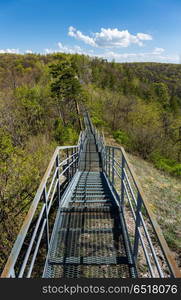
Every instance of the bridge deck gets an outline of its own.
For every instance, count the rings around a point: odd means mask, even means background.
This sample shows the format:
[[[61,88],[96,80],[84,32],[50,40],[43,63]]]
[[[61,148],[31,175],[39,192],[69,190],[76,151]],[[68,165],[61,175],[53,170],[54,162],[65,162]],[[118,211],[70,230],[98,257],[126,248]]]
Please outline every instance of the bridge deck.
[[[87,124],[87,139],[80,157],[79,166],[74,185],[70,186],[65,202],[59,209],[53,232],[49,251],[43,277],[56,278],[62,277],[69,278],[101,278],[105,277],[110,278],[136,277],[136,269],[131,259],[128,238],[124,229],[124,219],[122,213],[118,207],[102,169],[100,153],[98,152],[94,136],[88,123]]]

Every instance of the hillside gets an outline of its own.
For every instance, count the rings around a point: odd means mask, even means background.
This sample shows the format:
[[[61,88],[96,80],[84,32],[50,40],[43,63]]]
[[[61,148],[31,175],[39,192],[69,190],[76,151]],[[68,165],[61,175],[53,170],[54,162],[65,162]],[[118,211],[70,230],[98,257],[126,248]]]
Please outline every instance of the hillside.
[[[175,178],[155,168],[152,163],[148,162],[137,156],[133,155],[129,153],[128,158],[131,165],[144,192],[146,199],[149,203],[150,207],[154,214],[163,232],[164,236],[178,263],[179,267],[181,267],[181,235],[180,231],[181,225],[180,213],[181,207],[181,184],[179,178]],[[106,139],[106,143],[109,145],[120,146],[113,138],[108,135],[105,135]]]
[[[81,55],[56,54],[48,55],[25,54],[27,55],[0,54],[0,158],[1,162],[0,173],[0,183],[1,187],[0,194],[0,268],[2,268],[22,223],[23,218],[33,198],[38,185],[56,145],[75,144],[81,127],[80,111],[87,107],[91,113],[94,123],[98,128],[103,129],[119,143],[123,145],[129,153],[136,155],[138,164],[140,158],[147,160],[143,166],[143,173],[138,166],[141,182],[148,169],[148,164],[153,163],[157,168],[162,170],[167,177],[168,189],[173,185],[172,201],[179,202],[178,195],[180,186],[177,180],[181,175],[181,65],[167,64],[145,63],[120,64],[115,62],[109,63],[104,60]],[[154,171],[147,178],[148,182],[143,184],[146,190],[147,184],[151,190],[161,176]],[[168,237],[173,245],[173,250],[180,246],[173,241],[177,231],[170,222],[165,227],[173,228],[174,233]],[[162,191],[164,201],[169,202],[168,193],[165,193],[165,199]],[[163,218],[169,213],[169,209],[164,212]],[[161,197],[159,192],[156,197]]]

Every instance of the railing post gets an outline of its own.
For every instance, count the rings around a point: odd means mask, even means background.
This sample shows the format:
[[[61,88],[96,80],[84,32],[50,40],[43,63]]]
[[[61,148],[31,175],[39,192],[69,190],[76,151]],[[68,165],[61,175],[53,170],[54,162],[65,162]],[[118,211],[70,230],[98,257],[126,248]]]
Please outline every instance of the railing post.
[[[105,147],[105,156],[104,154],[105,160],[105,166],[106,176],[107,174],[107,147]]]
[[[47,253],[49,249],[49,240],[50,242],[49,235],[49,228],[48,213],[48,202],[47,204],[48,200],[47,197],[46,184],[45,187],[43,191],[43,200],[45,204],[45,208],[44,219],[46,219],[46,239]]]
[[[137,204],[136,217],[135,230],[134,245],[133,250],[133,254],[135,262],[136,262],[138,254],[139,242],[140,238],[139,233],[139,229],[141,222],[140,214],[142,205],[142,199],[140,194],[138,191]]]
[[[16,276],[14,268],[12,268],[10,274],[10,278],[16,278]]]
[[[72,155],[71,160],[71,179],[73,177],[74,173],[74,161],[73,163],[74,159],[74,155],[73,157],[74,152],[74,148],[72,148],[71,151],[71,157]]]
[[[102,164],[103,170],[105,173],[106,169],[105,162],[106,164],[105,157],[105,147],[103,148],[102,146],[101,154]]]
[[[59,168],[60,161],[59,152],[58,153],[56,159],[57,176],[56,176],[58,181],[57,184],[57,198],[59,205],[60,203],[60,175],[59,177],[60,173]]]
[[[77,147],[75,151],[79,153],[76,154],[76,160],[77,158],[76,163],[76,172],[78,169],[79,155],[80,148]]]
[[[109,179],[111,179],[110,172],[110,160],[111,162],[110,155],[110,146],[109,149],[109,153],[108,151],[109,160],[108,158],[109,164]]]
[[[125,159],[123,154],[122,152],[121,162],[122,160],[121,167],[121,201],[122,209],[124,209],[124,188],[125,190],[124,185],[124,179],[125,175],[124,171],[125,165]]]
[[[73,171],[73,176],[75,174],[76,170],[76,161],[74,161],[73,166],[74,166]],[[73,151],[74,154],[76,153],[76,148],[74,146]],[[73,160],[74,159],[75,160],[76,159],[76,155],[74,155]]]
[[[75,162],[74,163],[74,175],[76,172],[77,166],[77,162],[76,157],[77,159],[77,154],[75,154],[74,157]],[[74,153],[76,153],[76,146],[74,149]]]
[[[68,183],[70,179],[70,169],[71,168],[67,168],[67,177]],[[68,167],[69,163],[69,158],[68,160],[69,155],[69,151],[67,148],[66,152],[67,158],[67,167]]]
[[[79,169],[80,162],[81,148],[82,147],[81,144],[78,148],[78,156],[77,165],[77,169]]]
[[[112,183],[114,186],[114,171],[115,173],[114,168],[114,158],[115,154],[114,156],[115,152],[113,147],[112,150]]]

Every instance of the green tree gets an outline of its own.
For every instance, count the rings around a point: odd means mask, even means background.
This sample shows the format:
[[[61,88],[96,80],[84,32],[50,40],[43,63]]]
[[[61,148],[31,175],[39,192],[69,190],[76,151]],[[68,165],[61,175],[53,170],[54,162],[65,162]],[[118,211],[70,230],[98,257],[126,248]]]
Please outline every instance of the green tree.
[[[82,130],[82,126],[80,117],[79,104],[79,100],[81,99],[82,93],[82,88],[75,71],[72,66],[70,61],[68,60],[64,60],[50,66],[50,72],[54,80],[53,81],[51,85],[51,90],[53,95],[57,100],[58,107],[61,119],[62,119],[64,125],[68,124],[67,123],[66,117],[66,113],[65,109],[68,108],[70,112],[70,110],[74,102],[75,111],[76,110],[79,122],[80,128]]]
[[[169,109],[170,99],[168,87],[166,84],[161,82],[162,83],[155,83],[154,86],[156,94],[158,98],[159,103],[160,102],[164,109],[168,110]]]

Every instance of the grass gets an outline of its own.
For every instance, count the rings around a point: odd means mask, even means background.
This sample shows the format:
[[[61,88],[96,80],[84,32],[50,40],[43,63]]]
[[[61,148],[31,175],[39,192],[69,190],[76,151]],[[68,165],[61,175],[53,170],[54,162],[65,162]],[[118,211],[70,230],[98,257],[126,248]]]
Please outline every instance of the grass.
[[[157,220],[161,227],[169,245],[172,250],[177,251],[181,251],[181,236],[180,232],[181,224],[180,214],[181,208],[181,185],[180,180],[173,177],[165,174],[155,168],[152,164],[147,162],[140,158],[129,154],[128,156],[134,170],[143,189],[147,199],[151,205],[152,209],[156,216]]]

